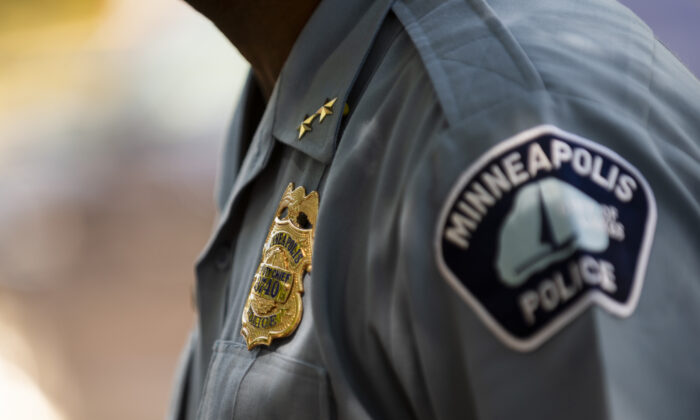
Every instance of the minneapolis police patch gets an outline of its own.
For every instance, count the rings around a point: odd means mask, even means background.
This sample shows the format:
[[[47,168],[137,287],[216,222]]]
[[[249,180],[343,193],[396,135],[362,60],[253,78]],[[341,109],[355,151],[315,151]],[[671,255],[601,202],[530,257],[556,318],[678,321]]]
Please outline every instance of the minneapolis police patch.
[[[598,305],[616,316],[627,317],[633,312],[640,294],[656,222],[656,206],[652,191],[643,177],[632,165],[608,148],[550,126],[540,126],[522,133],[495,146],[464,172],[453,188],[440,216],[436,237],[437,260],[442,274],[494,333],[511,348],[522,351],[535,349],[591,305]]]

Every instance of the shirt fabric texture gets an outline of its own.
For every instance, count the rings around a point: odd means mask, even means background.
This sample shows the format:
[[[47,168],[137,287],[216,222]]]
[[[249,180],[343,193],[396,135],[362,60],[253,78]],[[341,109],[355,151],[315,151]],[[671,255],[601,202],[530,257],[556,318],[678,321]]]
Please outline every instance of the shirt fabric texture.
[[[215,230],[196,266],[198,321],[184,355],[170,416],[174,419],[557,419],[692,419],[700,413],[700,280],[700,84],[628,9],[612,0],[447,0],[323,0],[300,35],[266,105],[252,76],[246,83],[225,147],[217,194],[219,213]],[[433,244],[439,213],[459,175],[495,144],[544,123],[604,145],[626,159],[645,176],[656,198],[658,219],[640,299],[633,315],[622,319],[592,305],[535,350],[519,353],[501,343],[439,273]],[[240,332],[242,311],[280,198],[289,182],[320,193],[312,271],[304,277],[304,316],[295,334],[249,351]],[[298,140],[298,124],[328,100],[338,97],[334,113]],[[342,116],[345,102],[351,111]]]

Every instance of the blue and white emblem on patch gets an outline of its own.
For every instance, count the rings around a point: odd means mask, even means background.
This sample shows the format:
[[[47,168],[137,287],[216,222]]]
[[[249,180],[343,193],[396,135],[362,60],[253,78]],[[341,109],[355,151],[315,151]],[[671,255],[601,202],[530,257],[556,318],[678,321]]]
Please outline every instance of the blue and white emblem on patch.
[[[494,333],[507,345],[519,351],[534,350],[593,303],[616,315],[624,318],[634,311],[640,294],[656,222],[655,200],[647,182],[633,166],[610,149],[552,126],[540,126],[524,132],[495,146],[467,169],[455,184],[441,213],[436,236],[437,261],[442,274]]]

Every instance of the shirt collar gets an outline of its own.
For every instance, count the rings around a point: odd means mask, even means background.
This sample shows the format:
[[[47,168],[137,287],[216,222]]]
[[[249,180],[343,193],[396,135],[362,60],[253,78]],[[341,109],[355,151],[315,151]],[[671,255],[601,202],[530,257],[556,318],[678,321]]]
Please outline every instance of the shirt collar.
[[[317,160],[328,164],[332,158],[335,150],[337,134],[348,93],[393,0],[322,0],[297,39],[281,72],[268,106],[274,107],[274,114],[272,135],[280,141],[307,154]],[[308,126],[312,129],[299,138],[299,127],[306,117],[313,115],[328,101],[337,98],[331,113],[321,122],[318,114]]]

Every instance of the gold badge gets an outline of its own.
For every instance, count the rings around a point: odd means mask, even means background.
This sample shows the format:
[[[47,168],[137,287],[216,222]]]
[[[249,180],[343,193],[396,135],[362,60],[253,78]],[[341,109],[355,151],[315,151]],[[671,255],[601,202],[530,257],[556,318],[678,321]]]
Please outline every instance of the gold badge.
[[[249,295],[243,310],[241,334],[245,337],[249,350],[258,345],[269,345],[273,339],[287,337],[295,331],[301,320],[303,309],[302,305],[303,281],[304,274],[311,271],[313,242],[319,202],[318,193],[314,191],[307,195],[303,187],[294,188],[290,182],[280,202],[263,248],[261,262],[255,274]]]

